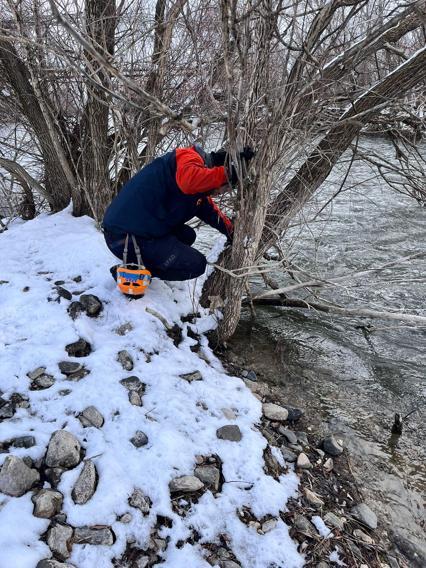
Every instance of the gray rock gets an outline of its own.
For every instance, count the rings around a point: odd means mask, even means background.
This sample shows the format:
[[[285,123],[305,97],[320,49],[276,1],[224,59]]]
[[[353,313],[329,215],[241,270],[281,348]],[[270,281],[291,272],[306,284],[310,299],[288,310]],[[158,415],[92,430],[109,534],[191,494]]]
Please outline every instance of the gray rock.
[[[316,568],[329,568],[329,564],[326,562],[323,561],[319,562],[316,566]]]
[[[302,469],[310,469],[312,468],[312,464],[306,454],[302,452],[298,456],[296,464],[297,468]]]
[[[75,566],[68,563],[63,563],[53,559],[44,559],[40,561],[39,561],[35,568],[75,568]]]
[[[314,526],[307,518],[300,514],[296,513],[294,516],[293,523],[296,529],[301,533],[311,538],[317,538],[318,534]]]
[[[32,447],[36,445],[36,441],[34,436],[33,436],[27,435],[29,436],[24,436],[18,437],[12,440],[12,446],[18,448],[28,448]]]
[[[144,393],[145,386],[140,380],[137,376],[131,376],[124,379],[120,380],[120,383],[129,391],[136,391],[140,393]]]
[[[72,294],[66,289],[60,286],[56,286],[56,290],[58,294],[58,296],[63,298],[67,300],[72,300]]]
[[[225,560],[220,563],[220,568],[241,568],[241,565],[231,560]]]
[[[273,518],[268,520],[263,523],[261,528],[263,533],[267,533],[274,529],[277,525],[278,522],[277,519]]]
[[[82,303],[77,301],[74,301],[68,306],[67,311],[71,318],[74,320],[81,315],[85,311]]]
[[[248,380],[256,382],[258,380],[257,377],[256,373],[252,370],[249,370],[247,373],[246,377]]]
[[[41,518],[50,518],[59,513],[62,506],[63,499],[63,495],[59,492],[51,489],[42,489],[32,497],[32,502],[34,503],[34,507],[33,516]]]
[[[122,350],[118,352],[117,360],[121,363],[121,364],[124,370],[129,371],[133,370],[134,366],[134,363],[132,358],[130,354],[126,350]]]
[[[142,398],[139,393],[140,392],[134,391],[129,391],[129,395],[128,395],[130,403],[135,406],[142,406],[143,404]]]
[[[118,335],[123,336],[133,330],[133,326],[130,322],[126,322],[115,329],[115,331]]]
[[[135,489],[129,499],[129,505],[140,510],[144,516],[145,515],[149,514],[150,509],[151,505],[151,500],[139,489]]]
[[[297,454],[287,448],[283,447],[282,446],[281,451],[282,455],[285,461],[291,463],[292,463],[296,462],[297,458]]]
[[[297,444],[298,439],[297,438],[296,434],[292,431],[287,429],[280,425],[279,429],[279,433],[284,436],[289,443],[293,444]]]
[[[104,418],[95,406],[90,406],[85,408],[79,416],[80,421],[84,427],[90,427],[101,428],[104,423]]]
[[[222,412],[226,419],[227,418],[229,420],[234,420],[238,417],[237,416],[234,410],[230,408],[221,408]]]
[[[30,388],[32,390],[42,390],[52,387],[55,382],[55,381],[54,377],[48,374],[43,374],[38,377],[34,380],[32,382]]]
[[[60,482],[62,474],[65,470],[62,468],[54,467],[56,468],[46,468],[45,473],[47,481],[50,483],[53,488],[56,488]]]
[[[74,503],[81,505],[89,501],[95,492],[97,483],[97,473],[95,465],[90,459],[85,462],[81,472],[73,488],[71,495]]]
[[[220,470],[216,467],[212,465],[200,465],[195,468],[194,475],[203,482],[206,486],[210,488],[214,491],[218,491],[220,482]]]
[[[239,442],[242,438],[242,434],[239,427],[236,425],[226,425],[216,430],[216,434],[219,439]]]
[[[359,521],[364,525],[373,530],[377,529],[377,515],[364,503],[360,503],[362,504],[357,505],[351,509],[351,515]]]
[[[80,371],[83,367],[84,366],[80,363],[68,361],[63,361],[58,364],[61,373],[67,376],[71,375]]]
[[[95,317],[101,312],[103,308],[103,304],[97,296],[90,294],[85,295],[81,295],[79,299],[89,317]]]
[[[282,422],[287,420],[288,416],[288,412],[286,408],[280,406],[273,403],[264,403],[262,406],[263,415],[268,419],[273,421]]]
[[[127,524],[131,522],[133,518],[131,514],[129,513],[125,513],[118,518],[119,522],[124,523],[122,524]]]
[[[202,374],[199,372],[201,371],[196,371],[188,373],[179,375],[179,377],[187,381],[188,382],[198,381],[202,380]]]
[[[337,529],[341,531],[343,531],[344,527],[346,521],[338,516],[332,512],[327,512],[325,516],[324,517],[324,522],[330,526]]]
[[[368,535],[366,533],[359,529],[355,529],[353,532],[353,536],[359,540],[360,540],[365,543],[370,545],[374,544],[374,540]]]
[[[288,419],[286,419],[290,422],[295,422],[299,420],[304,414],[304,411],[298,408],[297,408],[286,406],[285,408],[287,409],[288,413]]]
[[[4,403],[0,408],[0,420],[2,420],[10,418],[14,416],[15,411],[15,407],[12,402],[7,402],[3,401]]]
[[[79,442],[75,436],[66,430],[57,430],[52,436],[49,443],[45,460],[46,465],[49,467],[59,467],[67,469],[75,467],[80,461],[80,453],[81,447]]]
[[[39,367],[35,369],[35,370],[28,373],[27,372],[27,377],[32,381],[36,379],[40,376],[44,374],[45,374],[46,368],[47,367]]]
[[[78,544],[105,545],[110,546],[114,543],[115,537],[113,532],[111,528],[107,526],[99,527],[101,526],[92,527],[86,526],[84,527],[78,527],[74,529],[73,543]]]
[[[150,560],[150,557],[148,556],[140,556],[134,563],[134,568],[147,568],[149,564]]]
[[[204,483],[198,478],[194,476],[185,475],[176,478],[169,482],[169,488],[172,493],[191,493],[196,492],[204,488]]]
[[[48,530],[47,537],[47,544],[54,555],[60,560],[65,560],[70,557],[72,545],[71,541],[73,534],[73,530],[71,526],[60,524],[55,524]]]
[[[137,448],[139,448],[148,444],[148,438],[144,432],[140,431],[136,431],[135,435],[130,439],[130,442]]]
[[[92,349],[90,343],[85,340],[81,338],[77,341],[67,345],[65,349],[70,357],[86,357],[91,353]]]
[[[338,456],[343,453],[343,448],[342,446],[336,439],[333,435],[329,435],[324,439],[322,444],[324,451],[330,455],[334,456]]]
[[[34,469],[29,468],[22,459],[15,456],[7,456],[0,472],[0,492],[10,496],[20,497],[30,490],[35,483],[39,481],[40,477],[39,473]]]
[[[304,446],[309,446],[309,443],[306,432],[296,431],[295,434],[297,438],[297,442],[303,445]]]

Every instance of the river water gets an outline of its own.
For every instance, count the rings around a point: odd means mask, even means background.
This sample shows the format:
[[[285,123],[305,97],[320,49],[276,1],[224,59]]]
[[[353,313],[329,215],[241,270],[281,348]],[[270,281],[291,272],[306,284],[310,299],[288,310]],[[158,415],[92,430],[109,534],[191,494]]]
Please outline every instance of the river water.
[[[347,318],[299,309],[261,307],[256,309],[255,320],[246,309],[229,347],[264,379],[280,387],[291,403],[301,405],[322,432],[333,432],[343,439],[349,451],[354,476],[362,495],[378,516],[380,524],[393,544],[402,551],[412,566],[426,566],[424,495],[426,488],[426,328],[416,328],[393,321]],[[312,221],[321,207],[339,186],[345,172],[344,164],[330,176],[315,203],[305,208],[283,241],[283,249],[292,262],[310,274],[331,277],[380,266],[403,257],[426,251],[426,211],[413,200],[392,190],[361,162],[354,164],[341,193]],[[400,263],[386,270],[358,278],[353,276],[340,283],[339,287],[327,288],[317,292],[322,301],[329,300],[345,307],[361,307],[389,311],[398,310],[425,316],[426,256]],[[394,154],[391,144],[384,140],[365,139],[361,142],[366,153],[375,150],[391,160]],[[416,409],[405,419],[402,436],[393,436],[390,432],[395,412],[405,416]],[[287,276],[275,271],[274,276],[283,286],[295,283]],[[262,290],[261,282],[253,281],[253,287]],[[375,328],[368,330],[361,327],[371,323]],[[300,292],[290,297],[309,297]]]

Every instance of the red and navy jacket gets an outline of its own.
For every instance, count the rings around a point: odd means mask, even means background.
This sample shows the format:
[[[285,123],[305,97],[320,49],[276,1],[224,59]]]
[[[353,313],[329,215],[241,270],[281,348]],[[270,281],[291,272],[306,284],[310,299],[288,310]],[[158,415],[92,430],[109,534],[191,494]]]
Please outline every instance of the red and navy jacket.
[[[230,236],[233,230],[231,221],[219,210],[208,193],[227,183],[227,174],[224,166],[206,167],[205,160],[195,147],[179,148],[156,159],[145,167],[126,183],[107,209],[102,223],[106,232],[117,234],[127,233],[148,238],[164,236],[172,232],[174,228],[196,216],[225,235]]]

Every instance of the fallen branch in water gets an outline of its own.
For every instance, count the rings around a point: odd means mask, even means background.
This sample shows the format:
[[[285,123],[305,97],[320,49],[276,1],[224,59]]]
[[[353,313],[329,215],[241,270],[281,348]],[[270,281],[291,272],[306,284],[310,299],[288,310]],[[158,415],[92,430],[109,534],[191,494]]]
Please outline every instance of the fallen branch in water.
[[[378,311],[367,308],[344,308],[331,304],[326,304],[304,300],[277,297],[275,298],[254,297],[250,300],[248,298],[243,301],[243,305],[249,305],[251,301],[255,305],[273,306],[282,307],[291,307],[307,309],[318,311],[325,313],[340,315],[346,317],[358,317],[376,319],[403,321],[415,325],[421,324],[426,325],[426,317],[417,315],[398,312]]]

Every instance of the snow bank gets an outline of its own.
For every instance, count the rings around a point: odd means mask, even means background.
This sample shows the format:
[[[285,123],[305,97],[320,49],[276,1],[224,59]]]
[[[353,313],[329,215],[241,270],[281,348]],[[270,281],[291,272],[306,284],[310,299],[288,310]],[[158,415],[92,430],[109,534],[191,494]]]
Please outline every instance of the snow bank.
[[[255,426],[261,416],[261,405],[239,378],[227,375],[202,337],[202,351],[198,354],[189,348],[197,342],[186,335],[189,327],[197,334],[215,326],[214,318],[197,304],[202,282],[166,283],[154,279],[146,297],[137,301],[129,301],[119,293],[108,269],[116,261],[104,244],[103,237],[90,218],[73,218],[68,211],[53,215],[42,215],[32,221],[14,226],[0,236],[0,281],[8,281],[0,285],[0,387],[6,400],[15,392],[29,398],[29,408],[18,408],[14,416],[0,423],[0,443],[23,435],[34,435],[37,444],[29,449],[9,447],[8,453],[0,454],[0,465],[7,455],[29,456],[36,462],[44,456],[51,434],[62,428],[74,434],[97,467],[99,482],[95,494],[85,505],[75,505],[71,497],[71,490],[81,470],[81,465],[63,473],[58,489],[64,496],[63,510],[70,526],[109,525],[117,538],[112,546],[74,544],[69,562],[79,568],[108,567],[123,555],[128,542],[141,549],[146,548],[158,515],[171,519],[172,525],[161,527],[161,537],[168,540],[161,565],[170,568],[208,566],[204,544],[217,542],[226,534],[233,552],[243,568],[298,567],[304,563],[278,514],[286,509],[286,500],[296,492],[298,480],[293,470],[276,481],[264,472],[263,451],[267,443]],[[32,516],[31,492],[18,499],[0,494],[0,567],[33,568],[40,559],[52,556],[49,547],[40,539],[50,521]],[[197,455],[206,456],[217,455],[223,463],[224,482],[220,492],[204,491],[197,503],[187,504],[185,515],[176,513],[170,497],[169,482],[180,475],[193,475]],[[70,302],[62,299],[57,303],[54,282],[59,280],[77,299],[80,293],[96,294],[105,307],[98,318],[83,315],[73,321],[66,311]],[[91,372],[78,382],[69,381],[58,369],[58,362],[69,359],[64,346],[81,338],[90,342],[93,350],[88,357],[70,360],[83,364]],[[248,507],[258,519],[270,514],[279,518],[275,528],[264,535],[240,521],[236,510]],[[120,380],[134,374],[146,385],[142,406],[133,406]],[[27,374],[41,365],[56,379],[54,385],[44,390],[31,390]],[[183,341],[176,347],[159,320],[145,311],[146,305],[161,313],[172,325],[177,323],[183,327]],[[95,406],[106,420],[101,428],[84,427],[76,416],[89,405]],[[152,505],[147,516],[129,505],[128,499],[136,487],[151,499]],[[225,424],[238,424],[243,438],[238,442],[218,439],[215,431]],[[116,355],[124,348],[131,354],[135,366],[131,372],[124,371]],[[136,449],[130,441],[136,430],[142,430],[148,437],[148,445]],[[202,315],[194,326],[181,322],[180,317],[198,310]],[[178,375],[199,370],[203,380],[188,382]],[[131,513],[131,521],[125,525],[117,519],[125,513]],[[116,332],[124,324],[130,324],[124,336]],[[231,409],[236,419],[229,419]]]

